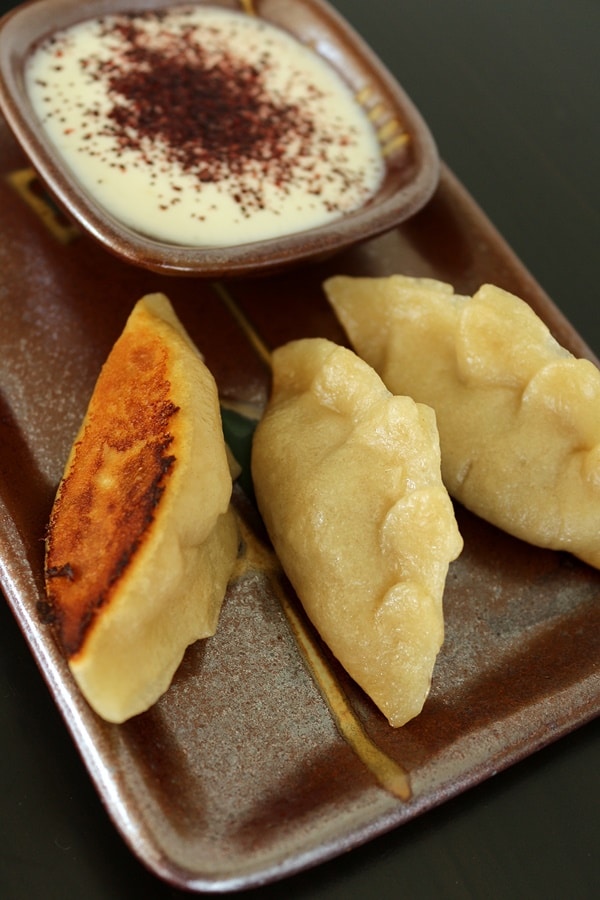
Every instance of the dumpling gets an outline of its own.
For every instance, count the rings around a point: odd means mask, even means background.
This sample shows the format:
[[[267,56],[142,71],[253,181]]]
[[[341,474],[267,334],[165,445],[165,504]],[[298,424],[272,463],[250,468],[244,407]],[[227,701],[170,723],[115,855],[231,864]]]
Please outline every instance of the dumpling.
[[[214,380],[164,295],[149,295],[137,303],[101,372],[66,467],[51,514],[46,541],[46,583],[50,616],[76,682],[92,708],[108,721],[120,722],[150,707],[167,688],[188,644],[214,633],[238,546],[237,524],[230,503],[232,485]]]
[[[351,351],[321,338],[298,340],[277,349],[273,355],[273,387],[269,404],[256,430],[252,450],[252,474],[258,505],[277,555],[306,612],[334,655],[395,727],[418,715],[428,694],[435,660],[444,638],[442,598],[449,564],[463,549],[451,501],[441,481],[438,436],[432,411],[408,398],[392,396],[375,372]]]
[[[451,286],[431,280],[396,276],[378,279],[338,277],[326,281],[324,289],[356,352],[374,367],[392,392],[409,395],[435,409],[440,438],[442,475],[449,492],[470,510],[517,537],[542,547],[568,551],[595,567],[600,567],[600,370],[588,360],[577,359],[557,343],[543,322],[524,301],[497,287],[484,284],[472,298],[455,295]]]

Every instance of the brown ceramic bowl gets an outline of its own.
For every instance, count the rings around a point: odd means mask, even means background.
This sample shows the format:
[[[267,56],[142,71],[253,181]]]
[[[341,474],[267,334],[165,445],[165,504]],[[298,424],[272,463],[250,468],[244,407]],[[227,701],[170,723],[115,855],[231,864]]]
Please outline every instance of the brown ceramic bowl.
[[[396,81],[348,24],[323,0],[255,0],[253,10],[264,19],[291,32],[300,41],[310,44],[349,84],[368,113],[380,137],[385,161],[385,175],[379,190],[365,205],[329,224],[277,238],[229,246],[188,246],[171,244],[139,234],[110,215],[81,186],[44,135],[29,100],[24,81],[24,66],[33,45],[51,33],[86,19],[113,12],[164,8],[174,4],[161,0],[33,0],[12,11],[0,21],[0,109],[42,181],[69,217],[111,252],[132,263],[151,270],[180,275],[225,276],[273,271],[304,260],[322,257],[394,227],[420,209],[432,195],[439,179],[439,162],[435,144],[424,121]],[[243,5],[232,0],[211,0],[211,4],[241,9]],[[399,132],[408,136],[406,141],[394,141]]]

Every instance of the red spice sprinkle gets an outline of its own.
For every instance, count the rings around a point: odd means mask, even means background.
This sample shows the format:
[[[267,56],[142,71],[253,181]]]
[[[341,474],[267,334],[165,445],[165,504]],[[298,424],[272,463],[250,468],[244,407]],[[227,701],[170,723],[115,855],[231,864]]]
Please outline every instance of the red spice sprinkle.
[[[166,150],[168,164],[177,163],[186,172],[193,173],[200,183],[214,183],[233,176],[238,180],[233,197],[244,213],[264,207],[259,178],[269,178],[282,192],[295,176],[294,167],[303,156],[314,155],[315,128],[311,118],[294,104],[274,99],[266,89],[263,74],[269,67],[268,53],[263,57],[262,68],[248,64],[224,50],[217,59],[209,55],[193,34],[193,29],[168,33],[159,50],[146,45],[143,32],[130,17],[123,16],[105,25],[107,35],[119,38],[119,54],[105,62],[96,61],[94,76],[106,79],[110,98],[115,101],[109,113],[110,127],[103,133],[111,135],[121,150],[134,151],[144,158],[148,142],[160,141]],[[80,62],[88,71],[92,68],[92,60],[86,59]],[[293,159],[285,153],[293,143]]]
[[[179,204],[185,215],[203,221],[212,213],[216,193],[224,198],[221,233],[227,218],[245,235],[277,233],[283,229],[269,223],[273,216],[286,217],[290,198],[301,215],[290,214],[290,229],[306,227],[303,220],[323,221],[323,213],[338,215],[369,199],[383,170],[373,134],[361,124],[358,108],[345,107],[342,95],[338,114],[335,83],[309,60],[300,51],[297,62],[287,61],[281,39],[260,22],[250,28],[247,15],[232,13],[222,18],[214,10],[200,19],[198,6],[185,6],[177,9],[105,16],[90,22],[90,42],[78,44],[78,33],[67,30],[50,40],[51,67],[67,62],[68,76],[52,80],[42,55],[39,81],[47,123],[72,112],[75,129],[73,140],[65,143],[65,153],[80,153],[98,163],[88,171],[98,184],[107,168],[131,172],[153,209],[167,210]],[[183,218],[165,216],[151,228],[177,237],[186,227]],[[106,177],[108,202],[119,184]],[[235,203],[239,215],[231,216],[229,201]]]

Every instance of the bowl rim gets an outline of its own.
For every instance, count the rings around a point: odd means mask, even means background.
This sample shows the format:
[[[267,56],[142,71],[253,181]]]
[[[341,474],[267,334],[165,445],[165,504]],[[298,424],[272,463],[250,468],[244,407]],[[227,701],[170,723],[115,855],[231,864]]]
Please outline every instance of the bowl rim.
[[[436,190],[440,173],[440,160],[435,140],[419,111],[392,74],[348,22],[325,0],[287,0],[283,5],[291,18],[309,12],[317,45],[317,30],[325,26],[325,37],[315,49],[348,83],[348,77],[330,57],[348,60],[350,53],[361,71],[369,73],[378,98],[387,97],[386,115],[393,112],[408,133],[412,162],[410,178],[382,198],[378,193],[357,209],[323,225],[260,241],[230,245],[191,246],[167,243],[147,236],[120,222],[80,186],[78,180],[63,163],[59,152],[44,136],[28,98],[23,78],[25,61],[32,47],[46,36],[69,25],[101,15],[189,5],[211,5],[244,12],[245,3],[228,0],[28,0],[0,18],[0,110],[38,177],[66,215],[107,250],[132,264],[161,273],[210,277],[233,276],[281,269],[298,262],[323,257],[392,229],[422,208]],[[254,13],[272,22],[274,0],[254,0]],[[386,179],[392,178],[395,159],[386,159]],[[297,29],[288,29],[298,39]]]

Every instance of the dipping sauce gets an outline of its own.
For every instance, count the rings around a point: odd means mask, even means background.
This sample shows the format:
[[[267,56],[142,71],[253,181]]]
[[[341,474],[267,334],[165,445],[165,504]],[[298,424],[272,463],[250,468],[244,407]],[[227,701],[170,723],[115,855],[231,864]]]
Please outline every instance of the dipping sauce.
[[[113,216],[136,231],[162,241],[191,246],[233,245],[276,237],[321,225],[363,205],[377,191],[385,169],[376,134],[367,116],[337,73],[315,52],[284,31],[254,16],[210,6],[184,6],[139,14],[115,15],[89,20],[53,35],[33,51],[26,70],[27,92],[47,134],[84,188]]]

